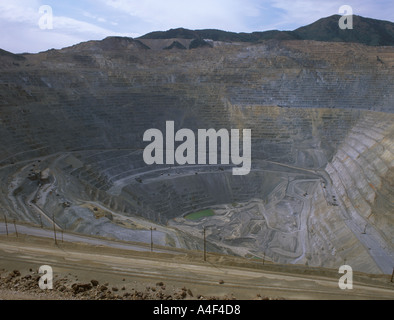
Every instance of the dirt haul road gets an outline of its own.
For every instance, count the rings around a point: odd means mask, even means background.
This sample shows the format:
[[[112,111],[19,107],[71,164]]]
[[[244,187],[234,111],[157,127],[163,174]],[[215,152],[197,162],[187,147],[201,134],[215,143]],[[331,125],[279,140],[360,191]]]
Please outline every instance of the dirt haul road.
[[[244,300],[268,297],[272,298],[301,299],[394,299],[394,284],[390,282],[390,276],[354,273],[354,290],[341,290],[338,285],[338,281],[341,276],[337,270],[268,264],[261,261],[255,262],[235,257],[213,254],[208,254],[207,262],[203,261],[202,252],[177,250],[172,253],[135,251],[83,243],[75,243],[58,241],[57,246],[52,239],[28,235],[0,235],[0,273],[2,280],[14,270],[18,270],[22,277],[31,274],[38,276],[37,271],[41,265],[48,265],[53,268],[54,280],[61,278],[66,287],[71,288],[74,283],[90,283],[93,279],[117,292],[121,287],[122,293],[144,290],[154,290],[156,295],[144,296],[152,299],[172,296],[181,288],[187,288],[188,295],[184,294],[184,299],[198,299],[204,297],[214,297],[218,299],[233,298]],[[62,299],[66,296],[57,295],[56,288],[49,293],[38,292],[18,292],[18,283],[13,287],[0,290],[0,299]],[[75,294],[68,297],[72,299],[78,299],[85,296]],[[161,297],[156,290],[155,286],[160,287]],[[119,294],[114,297],[121,298]]]

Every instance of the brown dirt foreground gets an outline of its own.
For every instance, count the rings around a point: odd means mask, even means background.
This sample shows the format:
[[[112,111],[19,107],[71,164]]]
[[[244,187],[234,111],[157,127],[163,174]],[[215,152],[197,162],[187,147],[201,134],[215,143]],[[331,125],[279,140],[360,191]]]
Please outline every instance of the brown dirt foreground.
[[[207,262],[202,261],[202,252],[175,250],[171,253],[143,252],[88,245],[80,243],[59,243],[55,245],[52,240],[29,236],[0,236],[0,300],[227,300],[286,299],[309,300],[325,300],[394,299],[394,284],[390,282],[390,276],[354,273],[354,290],[341,290],[338,285],[338,281],[341,276],[337,270],[299,266],[277,265],[222,255],[208,254]],[[37,284],[42,274],[37,273],[41,265],[50,265],[53,270],[54,290],[41,290]]]

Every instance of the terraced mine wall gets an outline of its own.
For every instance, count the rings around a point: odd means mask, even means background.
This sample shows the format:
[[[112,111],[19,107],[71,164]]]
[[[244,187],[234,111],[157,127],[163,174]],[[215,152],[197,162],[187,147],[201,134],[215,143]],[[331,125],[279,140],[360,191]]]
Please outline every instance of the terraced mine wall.
[[[358,270],[373,272],[389,272],[393,261],[393,146],[394,54],[392,47],[369,47],[360,45],[303,41],[269,41],[256,44],[214,43],[214,47],[189,50],[159,50],[160,44],[150,47],[132,39],[109,38],[100,42],[89,42],[61,50],[21,56],[10,55],[0,56],[0,120],[1,210],[10,218],[50,226],[53,215],[60,228],[130,240],[149,241],[147,221],[164,227],[155,235],[162,244],[200,249],[200,233],[204,224],[223,225],[221,232],[213,231],[209,237],[212,250],[261,257],[263,252],[275,262],[331,266],[352,260]],[[146,165],[143,160],[143,133],[153,127],[165,133],[165,123],[174,120],[176,129],[188,128],[197,133],[197,129],[252,129],[252,172],[246,176],[232,176],[231,165],[189,166]],[[204,209],[214,209],[217,215],[198,221],[184,221],[182,216]],[[134,224],[125,224],[123,217],[139,220]]]

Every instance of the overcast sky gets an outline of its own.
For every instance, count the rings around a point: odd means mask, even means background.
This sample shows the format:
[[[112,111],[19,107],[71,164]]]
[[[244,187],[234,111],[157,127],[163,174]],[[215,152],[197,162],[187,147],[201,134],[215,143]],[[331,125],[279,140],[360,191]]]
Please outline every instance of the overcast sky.
[[[202,0],[195,1],[183,0],[32,0],[0,0],[0,48],[15,53],[29,52],[33,53],[53,48],[58,49],[85,41],[92,40],[100,40],[108,36],[122,36],[137,37],[152,31],[165,30],[181,27],[192,29],[204,29],[211,28],[237,32],[265,31],[274,29],[283,30],[292,30],[311,23],[323,17],[338,14],[339,8],[343,5],[350,5],[353,9],[353,13],[361,16],[383,20],[394,21],[394,1],[390,0],[345,0],[320,1],[306,0]],[[48,26],[49,20],[44,19],[46,13],[40,13],[39,8],[44,5],[48,5],[52,9],[53,17],[53,29],[43,29],[39,26]]]

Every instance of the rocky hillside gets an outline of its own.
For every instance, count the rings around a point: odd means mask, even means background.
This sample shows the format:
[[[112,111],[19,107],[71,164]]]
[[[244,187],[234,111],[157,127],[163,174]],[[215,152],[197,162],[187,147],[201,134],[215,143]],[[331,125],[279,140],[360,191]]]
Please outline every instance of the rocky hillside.
[[[391,273],[393,264],[393,218],[394,114],[394,47],[368,46],[357,43],[322,42],[306,40],[268,40],[253,42],[205,41],[191,33],[189,39],[175,32],[170,39],[135,39],[114,37],[32,55],[16,55],[0,52],[0,209],[9,220],[28,221],[36,225],[51,226],[54,217],[58,228],[131,241],[150,242],[152,223],[157,228],[152,237],[157,244],[201,250],[202,227],[217,226],[208,232],[209,250],[280,262],[335,267],[346,261],[358,270],[376,273]],[[233,177],[228,166],[201,166],[169,167],[164,165],[148,166],[143,162],[143,135],[146,130],[156,128],[165,133],[165,123],[174,120],[176,129],[252,129],[252,172],[246,177]],[[211,208],[216,214],[198,221],[184,221],[183,215]],[[196,49],[184,50],[192,45]]]

